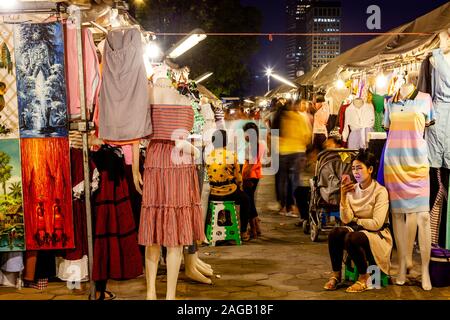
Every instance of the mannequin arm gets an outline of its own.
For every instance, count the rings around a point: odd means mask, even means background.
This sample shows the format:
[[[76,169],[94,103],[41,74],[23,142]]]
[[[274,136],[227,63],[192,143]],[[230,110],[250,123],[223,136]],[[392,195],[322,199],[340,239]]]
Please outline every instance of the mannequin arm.
[[[132,167],[133,179],[136,190],[138,192],[142,195],[142,190],[141,186],[143,185],[142,177],[140,173],[139,166],[139,142],[135,143],[133,143],[132,150]]]
[[[375,231],[380,230],[386,220],[388,213],[389,203],[387,190],[383,189],[375,196],[375,205],[373,209],[373,218],[358,219],[357,224],[358,224],[364,227],[364,229],[371,231]]]

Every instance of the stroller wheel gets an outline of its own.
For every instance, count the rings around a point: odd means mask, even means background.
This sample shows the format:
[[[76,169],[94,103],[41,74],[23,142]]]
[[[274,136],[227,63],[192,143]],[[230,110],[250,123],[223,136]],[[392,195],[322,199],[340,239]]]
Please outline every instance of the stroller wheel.
[[[310,224],[308,220],[304,220],[303,222],[303,226],[302,224],[304,234],[309,234],[310,232]]]
[[[312,223],[310,233],[310,237],[313,242],[316,242],[318,240],[319,232],[319,227],[317,225],[313,224]]]

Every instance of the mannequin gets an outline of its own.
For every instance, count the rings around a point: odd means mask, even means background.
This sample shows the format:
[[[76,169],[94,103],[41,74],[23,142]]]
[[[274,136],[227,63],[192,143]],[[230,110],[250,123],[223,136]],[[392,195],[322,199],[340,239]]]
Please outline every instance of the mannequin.
[[[176,289],[179,271],[183,254],[183,246],[205,239],[201,209],[200,194],[195,163],[189,153],[181,155],[177,149],[181,147],[193,152],[195,148],[186,140],[193,125],[194,115],[190,100],[179,93],[172,85],[172,81],[168,76],[166,70],[156,71],[153,80],[153,86],[149,86],[149,95],[152,111],[153,131],[147,151],[143,180],[138,169],[138,147],[136,143],[133,147],[133,177],[137,189],[143,192],[143,197],[138,240],[140,244],[145,246],[145,267],[147,286],[147,300],[156,300],[156,281],[161,245],[167,248],[166,264],[167,268],[167,283],[166,300],[176,299]],[[143,190],[139,186],[143,184]]]
[[[417,226],[419,230],[419,242],[421,257],[422,288],[427,291],[432,289],[429,273],[429,265],[431,250],[431,235],[429,211],[429,179],[426,141],[422,137],[426,123],[432,122],[434,116],[432,110],[431,97],[427,94],[418,91],[413,84],[405,83],[400,88],[395,96],[386,104],[385,127],[390,130],[386,146],[384,162],[385,169],[384,173],[386,186],[390,194],[391,207],[393,222],[394,236],[396,241],[399,264],[399,273],[395,283],[401,285],[405,284],[407,269],[412,268],[412,253]],[[410,148],[415,150],[411,156]]]
[[[450,84],[448,80],[450,76],[450,29],[442,31],[439,35],[440,39],[440,47],[432,51],[432,55],[429,59],[430,64],[428,72],[429,77],[428,81],[433,101],[433,107],[436,114],[436,121],[435,125],[429,128],[426,137],[428,145],[430,165],[431,167],[430,174],[432,178],[431,184],[439,184],[439,189],[436,193],[432,191],[432,196],[433,206],[431,211],[432,241],[433,244],[439,244],[439,228],[441,221],[441,213],[446,211],[446,205],[442,202],[448,193],[447,189],[443,183],[447,184],[450,166],[450,144],[448,141],[448,124],[450,117]]]

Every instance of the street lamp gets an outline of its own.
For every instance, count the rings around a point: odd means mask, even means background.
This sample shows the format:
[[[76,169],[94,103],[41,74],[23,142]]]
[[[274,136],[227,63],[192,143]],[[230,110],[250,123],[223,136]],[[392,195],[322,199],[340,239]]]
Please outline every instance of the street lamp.
[[[190,34],[186,36],[176,44],[172,47],[166,55],[169,58],[174,59],[180,56],[187,51],[196,45],[201,41],[205,39],[207,36],[203,30],[199,29],[195,29],[189,33]]]
[[[213,72],[208,72],[204,74],[195,79],[194,82],[199,83],[205,80],[211,76],[212,74],[213,76]]]
[[[266,68],[266,73],[265,73],[267,77],[267,86],[268,84],[267,92],[271,91],[270,90],[270,77],[272,74],[272,70],[273,72],[272,68],[268,67],[270,68]]]

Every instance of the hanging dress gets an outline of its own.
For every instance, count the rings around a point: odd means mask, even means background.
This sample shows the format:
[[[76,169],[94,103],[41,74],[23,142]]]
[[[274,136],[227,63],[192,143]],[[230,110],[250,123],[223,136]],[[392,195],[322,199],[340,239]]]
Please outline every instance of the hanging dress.
[[[390,197],[390,205],[392,213],[416,213],[429,211],[429,196],[430,195],[428,153],[426,141],[423,137],[425,125],[434,119],[433,109],[430,96],[415,89],[410,96],[403,100],[398,99],[398,93],[386,104],[384,128],[389,129],[384,158],[384,181]]]
[[[148,98],[147,77],[143,58],[143,50],[141,40],[141,35],[138,29],[132,28],[133,29],[116,30],[110,31],[107,36],[103,57],[104,57],[104,62],[101,86],[99,100],[100,107],[99,112],[99,137],[111,141],[117,141],[132,140],[148,136],[151,132],[151,123],[149,103]]]

